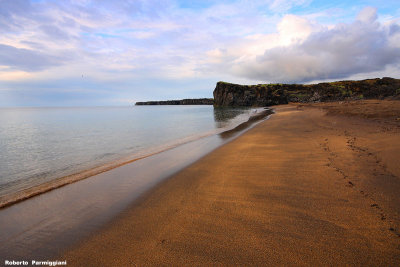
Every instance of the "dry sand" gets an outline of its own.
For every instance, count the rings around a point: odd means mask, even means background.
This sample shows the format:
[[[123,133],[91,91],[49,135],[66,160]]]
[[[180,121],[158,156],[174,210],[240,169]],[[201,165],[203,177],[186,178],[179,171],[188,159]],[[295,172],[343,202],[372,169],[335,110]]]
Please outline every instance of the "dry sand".
[[[276,114],[233,141],[216,150],[162,183],[142,197],[113,222],[60,257],[67,260],[69,266],[131,266],[172,265],[176,266],[209,265],[336,265],[400,266],[400,155],[400,112],[390,116],[370,115],[368,119],[360,117],[368,110],[377,114],[386,109],[398,109],[400,102],[378,101],[364,101],[350,104],[360,110],[348,116],[349,104],[288,105],[276,107]]]

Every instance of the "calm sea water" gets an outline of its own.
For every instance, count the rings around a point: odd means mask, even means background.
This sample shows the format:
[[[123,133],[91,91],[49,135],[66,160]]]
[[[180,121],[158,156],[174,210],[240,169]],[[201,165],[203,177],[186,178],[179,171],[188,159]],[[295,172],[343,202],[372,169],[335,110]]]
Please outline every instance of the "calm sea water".
[[[220,109],[209,106],[137,106],[133,107],[101,107],[79,108],[0,108],[0,196],[46,182],[56,178],[80,172],[98,166],[127,157],[133,158],[143,156],[230,129],[247,120],[254,110],[244,108],[240,109],[226,108]]]

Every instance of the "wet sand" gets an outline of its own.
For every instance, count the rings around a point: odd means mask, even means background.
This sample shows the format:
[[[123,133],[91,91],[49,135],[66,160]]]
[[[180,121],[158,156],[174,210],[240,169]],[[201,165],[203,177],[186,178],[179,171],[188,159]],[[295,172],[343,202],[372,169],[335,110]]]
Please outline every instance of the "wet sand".
[[[224,142],[217,136],[210,136],[154,155],[88,178],[36,196],[1,209],[0,210],[0,263],[6,259],[35,260],[46,260],[54,257],[83,238],[88,236],[108,222],[112,220],[122,212],[138,197],[161,181],[194,162],[220,145]]]
[[[114,221],[58,258],[68,260],[68,266],[91,266],[210,265],[340,265],[400,266],[400,164],[400,114],[395,112],[389,116],[372,115],[364,117],[366,110],[379,114],[391,105],[398,109],[400,102],[374,101],[364,101],[351,104],[359,110],[354,115],[345,110],[346,103],[310,105],[288,105],[276,107],[276,113],[269,120],[259,124],[238,138],[214,151],[160,184],[136,201]]]

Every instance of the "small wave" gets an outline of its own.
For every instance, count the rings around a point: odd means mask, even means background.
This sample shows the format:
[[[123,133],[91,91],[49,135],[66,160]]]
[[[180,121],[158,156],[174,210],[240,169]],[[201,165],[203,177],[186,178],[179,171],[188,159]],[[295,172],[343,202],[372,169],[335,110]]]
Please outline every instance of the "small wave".
[[[236,134],[248,128],[254,124],[256,122],[268,117],[270,115],[274,113],[272,109],[265,108],[265,109],[261,111],[257,110],[252,114],[251,115],[247,121],[242,123],[231,129],[223,132],[218,135],[224,139],[230,138],[232,137]]]
[[[115,153],[106,153],[102,154],[98,156],[95,157],[95,160],[99,160],[109,157],[114,156],[117,154]]]

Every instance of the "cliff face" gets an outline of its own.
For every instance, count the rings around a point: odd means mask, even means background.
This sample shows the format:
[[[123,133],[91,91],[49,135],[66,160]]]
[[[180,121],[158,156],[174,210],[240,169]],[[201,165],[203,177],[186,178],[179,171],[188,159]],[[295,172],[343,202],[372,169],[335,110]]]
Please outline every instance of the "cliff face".
[[[400,80],[386,77],[381,79],[370,79],[359,81],[342,81],[327,83],[322,83],[309,85],[295,84],[269,84],[247,85],[240,85],[223,82],[218,82],[213,93],[215,106],[267,106],[281,104],[286,104],[289,102],[318,102],[347,100],[364,99],[382,99],[388,97],[400,98]]]
[[[214,103],[214,99],[210,98],[202,98],[200,99],[189,99],[177,100],[157,101],[138,102],[137,101],[135,105],[213,105]]]

